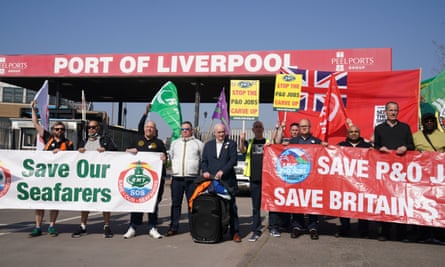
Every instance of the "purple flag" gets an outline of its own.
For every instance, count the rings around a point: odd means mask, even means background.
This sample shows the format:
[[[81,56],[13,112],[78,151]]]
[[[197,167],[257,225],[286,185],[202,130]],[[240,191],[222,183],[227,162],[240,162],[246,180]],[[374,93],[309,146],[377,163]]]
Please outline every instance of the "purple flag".
[[[228,115],[227,104],[225,95],[225,91],[224,87],[223,87],[213,114],[211,119],[219,119],[224,126],[225,128],[226,134],[229,135],[230,131],[230,121]]]

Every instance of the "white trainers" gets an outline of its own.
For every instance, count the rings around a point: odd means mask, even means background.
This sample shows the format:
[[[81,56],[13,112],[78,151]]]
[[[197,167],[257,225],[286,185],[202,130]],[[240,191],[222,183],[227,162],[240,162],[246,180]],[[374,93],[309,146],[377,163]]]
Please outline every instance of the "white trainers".
[[[152,238],[157,239],[163,238],[162,237],[162,236],[157,230],[154,226],[149,232],[149,234]]]
[[[129,239],[135,237],[136,233],[135,229],[134,228],[130,226],[126,233],[123,235],[124,239]]]

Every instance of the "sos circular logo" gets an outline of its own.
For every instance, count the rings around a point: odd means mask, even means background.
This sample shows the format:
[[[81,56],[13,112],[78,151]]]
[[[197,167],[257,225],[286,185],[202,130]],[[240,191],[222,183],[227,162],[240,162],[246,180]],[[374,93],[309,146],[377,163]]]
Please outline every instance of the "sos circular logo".
[[[11,174],[10,170],[5,167],[1,161],[0,162],[0,198],[4,196],[8,191],[10,187],[11,183]]]
[[[311,171],[312,165],[311,160],[308,154],[303,150],[299,148],[288,148],[283,151],[279,156],[276,162],[276,170],[280,178],[285,182],[291,184],[301,183],[307,178]]]
[[[159,186],[159,178],[156,172],[152,170],[149,164],[143,162],[137,161],[139,162],[134,162],[129,165],[128,168],[120,173],[118,181],[118,187],[119,191],[123,198],[130,202],[137,203],[142,203],[152,199],[154,195],[157,191]]]

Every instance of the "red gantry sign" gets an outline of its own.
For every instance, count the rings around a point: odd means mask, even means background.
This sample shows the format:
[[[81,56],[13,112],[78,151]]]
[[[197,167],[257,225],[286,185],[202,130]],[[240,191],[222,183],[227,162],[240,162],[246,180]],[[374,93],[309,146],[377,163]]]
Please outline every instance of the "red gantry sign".
[[[392,50],[388,48],[371,48],[369,49],[304,50],[228,52],[164,53],[118,54],[66,55],[62,54],[54,55],[0,55],[0,77],[42,77],[46,76],[57,77],[93,77],[116,76],[208,76],[247,75],[276,75],[282,66],[295,66],[306,69],[317,69],[337,71],[383,71],[392,69]]]

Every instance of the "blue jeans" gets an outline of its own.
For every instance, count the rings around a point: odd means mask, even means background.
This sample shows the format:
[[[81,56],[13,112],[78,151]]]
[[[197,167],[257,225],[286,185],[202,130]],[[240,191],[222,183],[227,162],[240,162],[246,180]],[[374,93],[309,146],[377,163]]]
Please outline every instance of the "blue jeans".
[[[148,213],[148,221],[147,226],[148,224],[148,230],[150,230],[158,225],[158,217],[159,203],[161,202],[164,189],[165,179],[161,178],[157,201],[155,205],[155,209],[153,213]],[[137,226],[142,224],[143,220],[143,213],[139,212],[132,212],[130,218],[130,227],[133,227],[135,230]]]
[[[250,191],[252,203],[252,232],[259,234],[261,234],[261,183],[258,183],[250,182]]]
[[[188,205],[189,200],[193,194],[196,187],[193,180],[197,177],[172,177],[171,190],[171,196],[172,202],[171,209],[171,213],[170,217],[171,221],[170,225],[170,229],[174,231],[178,231],[179,227],[179,222],[181,215],[182,205],[184,193],[185,193]],[[190,228],[191,217],[190,210],[191,209],[187,208],[188,212],[188,216],[189,226]]]
[[[235,194],[231,194],[231,199],[229,200],[230,208],[229,206],[230,212],[230,233],[233,238],[234,233],[239,233],[239,222],[238,211],[236,203],[236,199]]]

